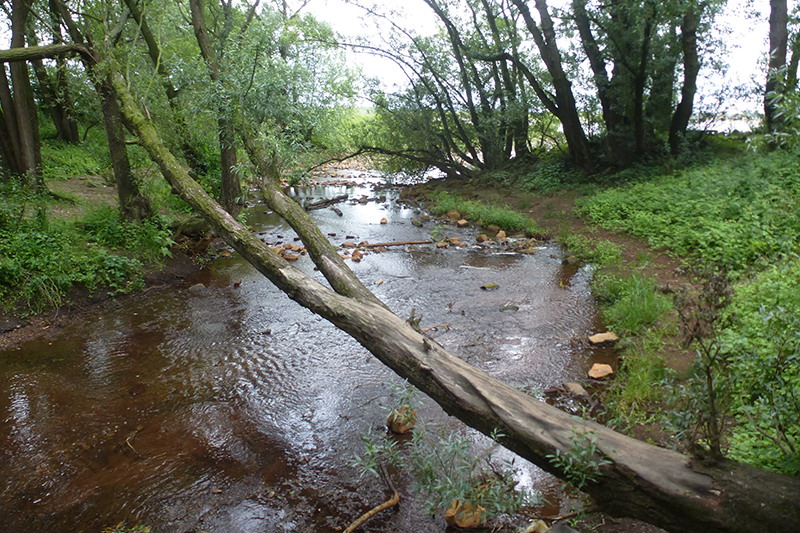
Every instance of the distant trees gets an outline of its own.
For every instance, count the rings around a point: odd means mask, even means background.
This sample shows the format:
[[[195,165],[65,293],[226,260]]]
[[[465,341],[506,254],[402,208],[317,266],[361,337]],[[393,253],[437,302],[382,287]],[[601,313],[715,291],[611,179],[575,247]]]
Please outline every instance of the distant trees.
[[[650,155],[681,151],[692,114],[703,55],[711,50],[709,28],[722,3],[710,0],[632,1],[606,3],[576,0],[554,11],[545,0],[461,0],[454,2],[425,0],[443,26],[440,34],[424,38],[394,24],[395,43],[390,53],[404,66],[412,87],[406,93],[382,98],[379,107],[400,124],[408,121],[408,136],[395,132],[387,143],[402,141],[405,151],[413,150],[412,130],[425,140],[430,163],[446,167],[467,166],[459,172],[500,168],[512,157],[527,157],[530,152],[530,133],[538,118],[550,113],[558,119],[572,162],[587,171],[600,165],[625,166]],[[426,151],[421,142],[415,157],[426,157]],[[601,112],[591,112],[595,102]]]

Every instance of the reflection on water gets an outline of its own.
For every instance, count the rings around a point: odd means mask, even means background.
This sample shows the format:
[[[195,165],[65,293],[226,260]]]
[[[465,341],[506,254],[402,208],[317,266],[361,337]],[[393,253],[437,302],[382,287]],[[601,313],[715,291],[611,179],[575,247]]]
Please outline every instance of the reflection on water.
[[[95,309],[54,338],[33,341],[0,355],[0,475],[5,481],[0,491],[0,531],[97,531],[121,521],[154,525],[156,531],[335,531],[383,498],[379,481],[357,479],[349,462],[365,430],[382,427],[388,404],[386,383],[399,380],[347,335],[289,300],[245,262],[234,256],[220,259],[182,286],[166,291],[152,291]],[[593,324],[586,271],[577,271],[568,285],[561,283],[560,251],[551,245],[531,257],[478,248],[436,250],[426,246],[410,252],[399,246],[381,254],[369,254],[352,268],[399,316],[423,315],[423,326],[448,324],[431,335],[458,355],[515,386],[547,388],[576,376],[588,356],[572,347],[571,339],[585,334]],[[435,222],[419,229],[409,222],[419,213],[397,204],[391,190],[384,201],[339,205],[343,216],[325,208],[312,214],[336,245],[347,239],[373,242],[427,240]],[[413,503],[369,525],[372,531],[441,531],[442,525],[425,516]],[[262,205],[254,206],[247,220],[267,242],[293,242],[294,234]],[[375,196],[365,187],[314,187],[301,193],[316,198],[341,194]],[[431,403],[425,404],[421,416],[466,432]],[[475,230],[448,228],[450,234],[474,243]],[[544,475],[531,467],[523,473],[527,483],[536,484]],[[297,265],[314,275],[311,261],[304,256]],[[479,289],[490,282],[499,285],[493,292]]]

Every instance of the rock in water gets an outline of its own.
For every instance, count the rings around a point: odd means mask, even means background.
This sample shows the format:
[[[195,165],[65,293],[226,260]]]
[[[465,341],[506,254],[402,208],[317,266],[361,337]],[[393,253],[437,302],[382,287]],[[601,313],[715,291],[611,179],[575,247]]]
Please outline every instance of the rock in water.
[[[472,528],[476,528],[482,525],[485,521],[483,514],[485,510],[483,507],[461,502],[461,500],[454,500],[451,505],[447,510],[445,516],[445,520],[448,525],[466,529]]]
[[[594,345],[605,343],[615,342],[618,340],[618,336],[612,332],[606,332],[593,335],[589,337],[589,342]]]
[[[577,383],[571,382],[566,382],[562,385],[562,389],[567,393],[575,397],[580,398],[589,398],[589,394],[584,387]]]
[[[611,375],[614,373],[612,367],[607,364],[601,364],[597,363],[592,366],[588,373],[588,376],[593,379],[601,379]]]
[[[460,228],[464,228],[469,226],[469,222],[468,221],[464,219],[461,219],[457,221],[457,226]]]
[[[413,429],[416,421],[416,409],[411,409],[408,405],[404,405],[399,408],[392,411],[388,417],[386,422],[387,426],[393,433],[404,434]]]
[[[388,220],[387,218],[383,218],[380,220],[380,224],[385,225],[383,224],[388,224]]]

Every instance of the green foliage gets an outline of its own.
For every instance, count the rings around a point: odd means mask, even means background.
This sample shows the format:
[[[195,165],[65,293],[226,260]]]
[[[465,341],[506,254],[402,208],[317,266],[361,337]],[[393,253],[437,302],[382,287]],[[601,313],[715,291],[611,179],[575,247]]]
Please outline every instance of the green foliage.
[[[551,156],[539,161],[533,170],[527,173],[520,178],[519,185],[524,191],[533,191],[542,194],[549,194],[563,189],[566,185],[576,182],[579,175],[577,171],[571,166],[567,160]]]
[[[415,481],[414,491],[424,496],[427,509],[431,514],[447,509],[456,500],[483,509],[484,516],[488,519],[502,513],[513,514],[523,506],[536,504],[535,496],[525,489],[517,489],[513,476],[513,464],[497,465],[490,464],[491,448],[476,454],[475,445],[470,439],[440,428],[434,436],[424,424],[417,421],[412,438],[403,444],[389,437],[372,433],[361,436],[365,446],[364,454],[356,454],[353,464],[364,474],[378,475],[379,463],[410,471]],[[413,396],[415,389],[407,386],[392,412],[397,412],[400,406],[414,404]],[[502,440],[502,435],[495,433],[491,436],[494,441]]]
[[[753,154],[724,162],[718,161],[627,187],[605,190],[580,202],[580,212],[604,227],[618,231],[625,231],[644,238],[655,247],[667,247],[679,255],[697,260],[704,264],[717,266],[733,273],[739,273],[766,260],[774,260],[800,250],[800,217],[796,216],[800,206],[800,161],[794,153],[776,152],[768,154]]]
[[[69,179],[78,176],[101,175],[110,166],[107,150],[104,146],[92,139],[88,142],[76,144],[51,139],[43,142],[41,147],[42,157],[42,175],[45,180]]]
[[[80,285],[92,293],[102,288],[112,294],[127,292],[141,286],[144,265],[157,263],[169,253],[170,234],[158,218],[138,224],[121,222],[117,211],[112,208],[100,209],[90,214],[85,221],[74,223],[59,223],[48,220],[43,206],[36,210],[41,216],[22,216],[24,204],[38,201],[21,193],[0,194],[0,265],[0,298],[3,308],[23,314],[35,313],[61,305],[73,286]]]
[[[507,208],[489,206],[477,201],[467,200],[451,193],[443,192],[435,194],[432,198],[433,204],[430,208],[431,212],[436,215],[442,215],[451,210],[456,210],[464,217],[474,221],[481,225],[495,225],[507,231],[523,231],[533,234],[540,233],[541,231],[535,221],[522,214]]]
[[[800,259],[794,258],[791,262],[774,266],[758,276],[752,283],[738,285],[728,310],[730,324],[721,334],[729,367],[729,379],[732,383],[732,411],[737,423],[732,429],[729,452],[734,457],[760,467],[800,475]]]
[[[570,233],[561,236],[560,241],[569,251],[584,262],[593,264],[600,268],[608,266],[616,263],[620,260],[623,248],[619,245],[607,240],[592,240],[583,235]]]
[[[629,276],[623,277],[607,274],[600,274],[594,281],[594,293],[603,305],[603,317],[609,328],[622,335],[630,335],[642,333],[646,328],[657,323],[660,318],[673,307],[670,299],[656,290],[655,284],[652,279],[646,278],[640,274],[635,273]]]
[[[122,219],[117,209],[109,206],[96,209],[88,213],[80,224],[90,239],[100,245],[115,250],[125,250],[137,253],[139,257],[148,262],[155,263],[170,255],[170,248],[174,243],[171,239],[166,220],[157,216],[141,222],[128,222]]]
[[[604,458],[597,448],[597,437],[591,432],[573,433],[570,437],[571,446],[565,454],[556,448],[555,453],[546,456],[554,466],[563,472],[567,479],[576,490],[581,490],[597,480],[602,467],[612,463],[608,459]]]

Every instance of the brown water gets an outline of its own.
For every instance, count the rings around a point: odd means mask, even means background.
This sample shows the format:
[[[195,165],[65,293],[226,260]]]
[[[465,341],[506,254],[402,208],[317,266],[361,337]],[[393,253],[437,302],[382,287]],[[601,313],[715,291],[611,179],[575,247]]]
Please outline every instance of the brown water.
[[[358,436],[371,429],[381,431],[391,399],[386,384],[401,381],[344,333],[289,300],[236,255],[218,260],[179,288],[147,292],[87,313],[80,321],[45,340],[32,341],[0,355],[0,532],[96,532],[120,522],[152,525],[157,532],[312,532],[338,531],[386,496],[379,480],[359,479],[349,462],[362,447]],[[367,255],[353,270],[400,316],[423,315],[422,326],[450,325],[430,334],[460,357],[513,385],[543,389],[574,379],[585,370],[591,355],[579,340],[591,331],[594,315],[586,270],[564,273],[559,248],[547,244],[534,255],[511,254],[498,247],[435,250],[432,246]],[[386,196],[386,201],[341,205],[342,217],[329,210],[314,211],[314,216],[336,244],[348,239],[373,242],[428,239],[436,221],[418,229],[409,222],[420,213],[395,203],[392,190],[373,194],[366,179],[363,187],[314,187],[297,193],[316,198],[340,194]],[[426,516],[412,499],[371,522],[363,531],[443,531],[443,520]],[[294,235],[260,204],[249,211],[248,222],[269,242],[294,242]],[[470,435],[480,447],[488,441],[447,416],[428,401],[419,416]],[[520,460],[522,484],[540,486],[547,475]],[[474,243],[475,230],[447,227],[447,234]],[[311,273],[313,264],[304,256],[297,264]],[[500,285],[493,292],[479,289],[488,282]]]

